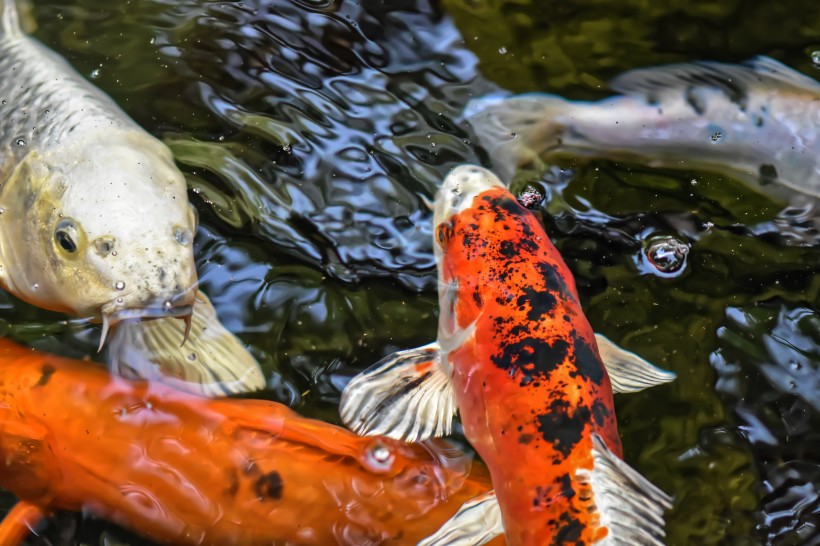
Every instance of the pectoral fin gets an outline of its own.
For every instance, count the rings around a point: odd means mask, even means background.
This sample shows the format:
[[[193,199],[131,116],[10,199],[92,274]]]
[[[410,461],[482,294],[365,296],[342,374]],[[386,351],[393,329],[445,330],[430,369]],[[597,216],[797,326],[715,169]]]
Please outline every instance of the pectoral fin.
[[[46,515],[41,508],[33,504],[23,501],[16,504],[6,515],[0,523],[0,546],[18,546],[22,544],[28,536],[32,533],[34,528]]]
[[[625,350],[618,346],[602,335],[595,333],[600,356],[609,376],[614,393],[630,393],[637,392],[646,388],[669,382],[677,378],[674,373],[658,368],[634,353]]]
[[[612,544],[625,544],[647,546],[663,546],[664,528],[663,512],[673,507],[671,498],[642,476],[610,451],[599,435],[592,434],[594,466],[591,471],[585,470],[579,472],[589,479],[600,518],[601,525],[608,529],[608,538]]]
[[[394,353],[352,379],[343,392],[340,407],[341,420],[356,433],[364,435],[383,435],[410,442],[446,435],[451,431],[452,419],[457,409],[450,379],[441,367],[441,349],[436,342],[422,347]]]
[[[221,324],[211,303],[203,293],[197,294],[200,300],[194,307],[188,340],[180,347],[185,327],[179,319],[167,318],[143,321],[127,321],[118,325],[109,345],[109,363],[112,371],[125,377],[159,381],[190,392],[207,396],[221,396],[255,391],[265,387],[265,379],[259,364],[238,339]]]
[[[417,546],[479,546],[485,544],[505,532],[500,509],[494,490],[469,500],[434,534],[419,542]]]

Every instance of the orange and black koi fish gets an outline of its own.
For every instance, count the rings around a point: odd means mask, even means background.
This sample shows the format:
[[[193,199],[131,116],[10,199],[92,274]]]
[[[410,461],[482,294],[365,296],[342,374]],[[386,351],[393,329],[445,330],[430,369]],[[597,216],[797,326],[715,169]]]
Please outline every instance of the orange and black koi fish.
[[[468,503],[441,530],[422,544],[479,544],[504,531],[508,545],[661,545],[664,534],[662,513],[672,505],[669,498],[622,461],[610,380],[593,332],[582,311],[573,277],[534,214],[520,205],[493,173],[477,167],[462,166],[450,172],[439,192],[434,215],[439,283],[440,314],[438,343],[395,355],[354,379],[346,390],[341,410],[345,421],[361,432],[377,431],[396,437],[425,437],[448,432],[455,409],[460,410],[465,434],[490,469],[495,490]],[[634,360],[627,366],[619,366],[611,351],[618,351],[604,340],[604,357],[622,393],[673,379],[673,375]]]
[[[471,459],[448,444],[408,445],[384,438],[360,438],[345,429],[299,416],[281,404],[257,400],[205,399],[158,384],[125,380],[82,362],[37,352],[7,340],[0,340],[0,485],[21,499],[0,525],[0,546],[17,545],[53,509],[81,510],[117,524],[158,543],[186,545],[212,544],[245,546],[282,544],[327,545],[414,544],[437,529],[463,502],[492,486],[479,467],[470,475]]]

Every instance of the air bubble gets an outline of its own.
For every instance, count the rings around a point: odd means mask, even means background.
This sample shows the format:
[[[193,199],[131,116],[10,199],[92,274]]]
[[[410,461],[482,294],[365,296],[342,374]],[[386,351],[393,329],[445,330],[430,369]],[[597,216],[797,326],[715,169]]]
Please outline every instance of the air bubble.
[[[661,236],[650,241],[645,250],[649,263],[659,271],[663,273],[673,273],[682,269],[686,262],[686,258],[689,252],[689,245],[671,236]]]
[[[23,147],[27,145],[27,141],[23,138],[18,138],[16,141],[16,145],[19,147]]]
[[[117,281],[114,286],[116,290],[123,290],[125,287],[125,283],[122,281]]]

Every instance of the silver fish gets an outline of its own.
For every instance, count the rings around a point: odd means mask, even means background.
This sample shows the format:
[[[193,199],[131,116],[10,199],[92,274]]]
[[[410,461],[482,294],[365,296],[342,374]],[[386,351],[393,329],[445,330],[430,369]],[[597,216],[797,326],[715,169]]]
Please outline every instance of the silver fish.
[[[725,174],[750,184],[763,183],[763,190],[782,198],[787,193],[778,190],[778,185],[814,197],[820,197],[820,83],[768,57],[757,57],[740,65],[700,62],[634,70],[617,77],[610,87],[621,94],[598,102],[571,101],[548,95],[523,95],[501,100],[477,100],[469,104],[465,113],[481,143],[487,150],[499,175],[510,177],[518,167],[533,163],[537,168],[542,160],[559,154],[640,161],[652,166],[701,169]]]
[[[197,277],[192,249],[197,215],[188,201],[186,182],[167,147],[137,125],[107,96],[83,79],[65,60],[22,32],[14,0],[0,0],[0,215],[0,285],[19,298],[40,307],[103,322],[102,347],[109,330],[124,320],[157,319],[161,322],[151,327],[175,332],[175,346],[165,344],[163,351],[176,352],[192,323],[198,328],[192,335],[199,336],[208,324],[191,316],[197,292]],[[248,366],[248,357],[258,373],[258,365],[234,339],[230,347],[238,346],[245,353],[233,364],[210,362],[216,367]],[[208,363],[182,361],[181,367],[197,377]],[[233,370],[225,378],[232,383],[239,377],[248,377],[246,369]],[[260,388],[261,372],[239,390]],[[179,321],[167,317],[183,318],[188,323],[183,333]],[[217,323],[216,315],[205,314]]]

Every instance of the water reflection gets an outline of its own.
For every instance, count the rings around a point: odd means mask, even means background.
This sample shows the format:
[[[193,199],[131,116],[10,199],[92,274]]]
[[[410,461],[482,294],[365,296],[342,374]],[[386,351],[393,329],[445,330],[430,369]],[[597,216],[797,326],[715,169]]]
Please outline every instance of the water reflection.
[[[299,2],[282,0],[235,3],[167,0],[112,4],[102,0],[36,1],[37,35],[112,95],[138,122],[170,143],[187,175],[202,226],[194,245],[203,285],[227,327],[237,333],[266,367],[269,398],[293,404],[303,413],[335,421],[340,378],[398,349],[422,345],[435,337],[436,319],[430,216],[421,198],[431,196],[443,174],[456,163],[486,159],[457,118],[468,99],[498,90],[562,92],[576,98],[601,98],[606,80],[631,67],[707,57],[735,61],[779,48],[791,66],[805,68],[804,47],[817,40],[817,3],[680,2],[670,6],[581,2],[530,5],[516,1]],[[700,173],[672,173],[604,162],[580,166],[567,162],[570,170],[542,180],[520,173],[515,182],[544,189],[544,222],[574,273],[593,327],[679,376],[674,384],[616,400],[628,460],[653,482],[676,495],[676,510],[668,515],[668,544],[813,544],[811,518],[817,514],[817,408],[812,406],[809,379],[817,374],[817,356],[802,344],[820,331],[816,319],[799,318],[820,307],[820,247],[811,226],[777,219],[781,205],[736,182]],[[99,334],[85,325],[25,305],[0,292],[0,332],[73,357],[94,353]],[[683,275],[672,278],[641,274],[642,242],[656,233],[692,243]],[[84,542],[141,541],[99,521],[84,521],[75,528]],[[55,521],[45,535],[56,544],[63,533],[73,539],[73,516]],[[801,369],[789,369],[788,353],[800,358]],[[785,339],[800,350],[782,349]]]

